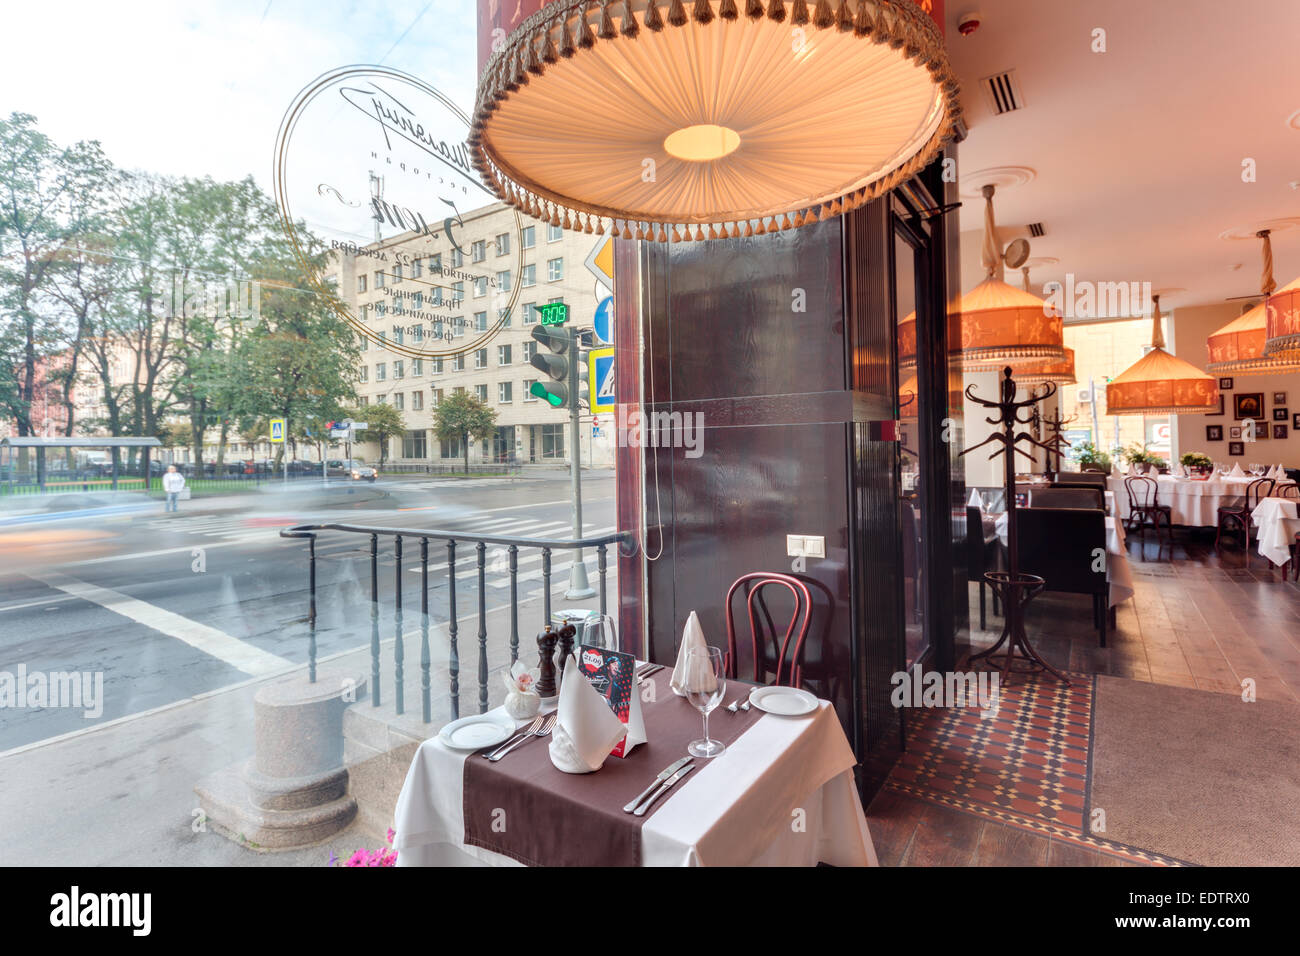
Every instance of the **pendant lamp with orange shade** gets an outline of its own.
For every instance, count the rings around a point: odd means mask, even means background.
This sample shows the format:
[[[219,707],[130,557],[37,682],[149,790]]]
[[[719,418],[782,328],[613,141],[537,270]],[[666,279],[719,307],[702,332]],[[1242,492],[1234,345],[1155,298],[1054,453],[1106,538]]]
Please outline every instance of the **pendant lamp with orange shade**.
[[[1158,295],[1153,297],[1153,321],[1152,344],[1150,351],[1107,385],[1107,414],[1142,414],[1153,415],[1176,414],[1212,414],[1219,410],[1219,393],[1217,379],[1165,350]]]
[[[1261,230],[1256,234],[1263,242],[1263,271],[1261,281],[1261,292],[1266,299],[1207,337],[1208,371],[1220,375],[1252,375],[1294,371],[1300,368],[1300,350],[1289,353],[1283,350],[1273,355],[1267,354],[1268,333],[1267,326],[1268,298],[1277,289],[1274,278],[1269,230]]]

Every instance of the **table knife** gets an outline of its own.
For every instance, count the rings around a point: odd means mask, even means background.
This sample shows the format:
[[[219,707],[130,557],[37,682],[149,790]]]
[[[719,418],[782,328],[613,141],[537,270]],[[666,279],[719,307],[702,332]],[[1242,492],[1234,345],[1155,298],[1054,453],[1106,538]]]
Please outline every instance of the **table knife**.
[[[644,816],[652,805],[678,781],[694,769],[694,765],[686,765],[669,778],[643,803],[633,812],[635,816]]]
[[[693,757],[687,756],[676,761],[663,770],[645,790],[622,808],[624,812],[632,813],[640,802],[645,799],[661,784],[683,767],[692,761]]]

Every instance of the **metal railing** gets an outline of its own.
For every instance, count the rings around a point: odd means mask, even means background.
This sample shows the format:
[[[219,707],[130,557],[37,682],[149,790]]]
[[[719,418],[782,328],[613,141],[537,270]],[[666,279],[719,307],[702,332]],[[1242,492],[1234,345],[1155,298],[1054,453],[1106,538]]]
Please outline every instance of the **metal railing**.
[[[379,582],[380,537],[393,538],[395,631],[394,662],[394,702],[397,715],[404,714],[405,650],[403,628],[403,602],[404,540],[419,539],[420,595],[420,653],[422,721],[432,722],[429,586],[429,550],[431,541],[445,542],[447,557],[448,608],[447,613],[450,706],[452,719],[459,718],[460,675],[459,628],[456,599],[457,546],[460,541],[474,544],[478,608],[478,698],[480,714],[488,709],[487,545],[507,548],[510,598],[510,663],[519,659],[518,569],[520,549],[537,549],[541,551],[543,626],[552,623],[551,564],[552,552],[590,548],[596,551],[599,582],[599,612],[607,613],[608,546],[633,541],[630,531],[580,539],[549,539],[477,534],[460,531],[425,530],[330,523],[294,526],[280,530],[280,537],[307,539],[309,560],[308,659],[309,680],[314,683],[317,676],[317,535],[326,531],[369,536],[371,653],[371,706],[381,704]]]

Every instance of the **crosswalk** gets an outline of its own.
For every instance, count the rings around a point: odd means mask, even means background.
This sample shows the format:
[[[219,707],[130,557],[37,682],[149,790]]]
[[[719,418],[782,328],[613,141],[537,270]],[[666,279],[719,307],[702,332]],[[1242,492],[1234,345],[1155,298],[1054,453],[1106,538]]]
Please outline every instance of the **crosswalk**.
[[[447,478],[419,483],[413,486],[422,490],[435,491],[451,489],[476,488],[482,488],[489,487],[494,488],[513,487],[521,483],[530,483],[540,481],[540,478],[507,477],[488,478]]]
[[[251,540],[276,536],[280,524],[268,525],[254,524],[246,515],[206,514],[185,515],[181,513],[148,520],[144,523],[151,531],[159,533],[183,533],[223,539],[237,538]]]

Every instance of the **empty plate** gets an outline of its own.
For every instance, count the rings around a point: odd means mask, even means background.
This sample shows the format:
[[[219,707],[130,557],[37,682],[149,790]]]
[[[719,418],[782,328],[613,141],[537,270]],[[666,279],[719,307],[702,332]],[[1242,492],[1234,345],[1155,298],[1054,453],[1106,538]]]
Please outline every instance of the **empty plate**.
[[[438,734],[439,739],[449,748],[457,750],[472,751],[482,749],[503,742],[517,731],[514,721],[501,715],[482,714],[459,719],[444,726]]]
[[[818,707],[818,700],[813,694],[800,689],[773,686],[755,688],[751,693],[749,699],[753,706],[768,713],[785,716],[801,716],[814,712]]]

